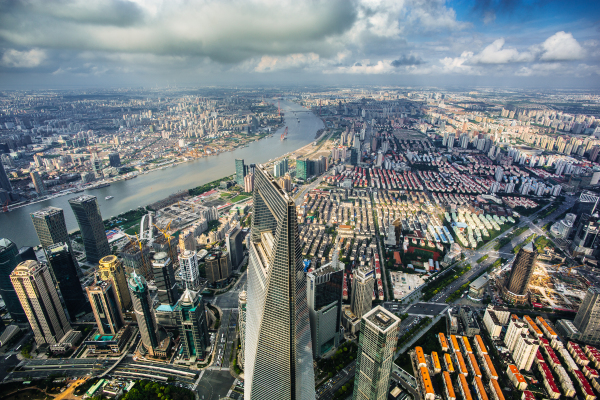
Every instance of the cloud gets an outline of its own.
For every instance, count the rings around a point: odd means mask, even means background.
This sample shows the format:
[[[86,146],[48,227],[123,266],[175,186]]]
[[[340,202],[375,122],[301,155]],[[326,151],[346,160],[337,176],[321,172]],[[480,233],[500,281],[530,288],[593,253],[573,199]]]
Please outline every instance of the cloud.
[[[545,40],[541,45],[541,49],[543,53],[540,58],[543,61],[560,61],[579,60],[585,58],[585,51],[581,45],[576,40],[571,33],[567,33],[563,31],[560,31]]]
[[[33,68],[38,66],[42,64],[46,58],[46,54],[44,50],[38,49],[33,49],[26,51],[21,51],[14,49],[6,50],[2,56],[1,63],[4,66],[11,68]]]
[[[487,46],[478,54],[470,59],[471,63],[490,64],[500,64],[520,62],[528,62],[533,61],[534,57],[533,54],[526,52],[520,53],[514,48],[504,48],[505,41],[504,37],[496,40],[491,44]]]
[[[399,59],[392,61],[391,64],[394,68],[395,67],[414,65],[420,65],[426,63],[418,56],[413,55],[405,56],[407,55],[402,55]]]

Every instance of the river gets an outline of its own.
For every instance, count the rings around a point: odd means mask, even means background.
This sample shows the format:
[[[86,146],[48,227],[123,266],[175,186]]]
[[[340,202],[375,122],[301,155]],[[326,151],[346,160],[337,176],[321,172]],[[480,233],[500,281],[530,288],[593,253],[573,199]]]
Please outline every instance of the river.
[[[253,142],[246,147],[180,164],[175,166],[141,175],[134,179],[116,182],[105,188],[84,191],[85,193],[97,196],[103,219],[155,202],[183,189],[189,189],[235,173],[235,159],[244,159],[246,164],[259,164],[293,151],[313,141],[318,130],[324,128],[323,122],[315,115],[297,104],[283,100],[280,105],[285,113],[284,121],[288,128],[288,140],[281,141],[280,136],[284,128],[279,129],[272,137]],[[30,217],[31,213],[48,206],[63,208],[68,231],[73,231],[79,229],[68,201],[77,194],[71,194],[47,200],[16,209],[8,213],[0,213],[0,236],[13,240],[18,247],[40,245]],[[105,200],[105,196],[113,196],[112,200]],[[303,111],[294,114],[293,111]]]

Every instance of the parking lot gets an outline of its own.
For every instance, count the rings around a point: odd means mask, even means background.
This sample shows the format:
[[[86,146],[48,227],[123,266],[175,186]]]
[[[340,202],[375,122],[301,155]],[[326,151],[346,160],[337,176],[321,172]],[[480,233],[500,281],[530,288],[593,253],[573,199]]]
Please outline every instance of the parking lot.
[[[420,275],[414,274],[409,274],[402,272],[390,271],[391,278],[391,282],[393,286],[394,294],[394,299],[400,299],[412,292],[418,287],[424,283],[424,281]]]

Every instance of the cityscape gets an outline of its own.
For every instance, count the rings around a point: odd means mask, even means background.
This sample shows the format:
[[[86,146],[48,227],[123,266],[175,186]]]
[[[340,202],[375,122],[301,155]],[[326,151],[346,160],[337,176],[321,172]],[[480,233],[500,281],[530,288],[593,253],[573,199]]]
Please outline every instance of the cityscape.
[[[0,394],[8,400],[489,400],[596,399],[600,394],[600,116],[598,29],[588,15],[600,10],[597,4],[584,13],[580,4],[521,4],[518,14],[508,2],[412,4],[322,1],[275,5],[266,2],[137,2],[124,0],[83,2],[58,2],[0,5],[0,257]],[[540,17],[518,35],[527,9]]]

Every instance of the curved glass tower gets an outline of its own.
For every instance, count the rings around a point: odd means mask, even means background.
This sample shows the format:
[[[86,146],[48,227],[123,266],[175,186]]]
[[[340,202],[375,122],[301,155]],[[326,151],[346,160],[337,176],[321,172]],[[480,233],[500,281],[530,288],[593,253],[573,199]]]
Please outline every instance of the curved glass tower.
[[[294,201],[278,185],[262,166],[255,169],[255,186],[253,195],[254,211],[252,222],[248,277],[245,352],[245,400],[302,399],[315,400],[315,393],[311,337],[306,289],[306,280],[303,270],[302,256],[298,233],[296,207]]]
[[[28,321],[24,311],[10,279],[10,275],[17,265],[22,261],[17,246],[11,240],[4,238],[0,238],[0,294],[5,303],[7,309],[14,321],[24,323]]]

